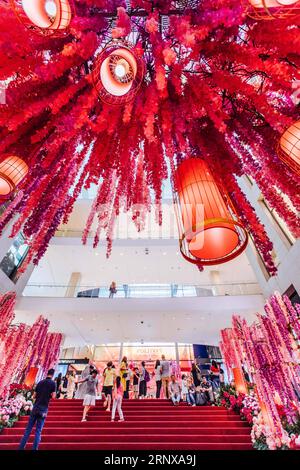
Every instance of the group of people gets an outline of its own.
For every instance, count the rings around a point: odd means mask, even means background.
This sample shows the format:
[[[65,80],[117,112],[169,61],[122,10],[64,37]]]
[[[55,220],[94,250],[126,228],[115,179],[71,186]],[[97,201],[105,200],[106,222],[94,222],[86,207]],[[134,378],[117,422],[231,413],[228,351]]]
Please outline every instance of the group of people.
[[[180,382],[174,374],[170,375],[169,370],[169,365],[164,356],[163,356],[161,361],[157,361],[155,367],[156,389],[157,391],[156,398],[160,398],[161,388],[163,388],[164,396],[166,398],[170,398],[175,406],[179,404],[181,400],[191,406],[213,404],[215,400],[215,392],[221,387],[224,382],[224,372],[215,361],[213,361],[207,375],[202,374],[201,370],[197,364],[193,362],[190,374],[183,374]]]
[[[76,375],[74,371],[70,371],[64,376],[62,376],[62,373],[59,373],[55,380],[56,386],[56,398],[65,398],[70,399],[74,398],[76,389]]]
[[[123,391],[123,399],[131,398],[140,399],[151,397],[162,398],[170,398],[172,394],[171,389],[179,387],[181,400],[185,401],[189,404],[193,404],[194,400],[198,405],[203,401],[199,396],[206,388],[205,396],[210,395],[209,401],[212,402],[213,393],[224,381],[224,372],[215,361],[213,361],[207,374],[203,375],[198,365],[193,363],[190,373],[183,374],[180,381],[177,379],[178,375],[174,371],[171,361],[167,361],[163,354],[160,360],[156,361],[153,372],[149,372],[144,361],[142,361],[139,367],[129,364],[126,356],[123,357],[119,368],[119,375]],[[61,373],[56,377],[56,398],[73,398],[84,399],[85,395],[86,382],[84,380],[85,385],[81,385],[83,379],[89,376],[95,367],[92,365],[87,365],[80,377],[80,381],[76,382],[75,374],[71,371],[63,377]],[[116,369],[113,363],[109,361],[103,371],[103,388],[102,393],[105,397],[109,395],[105,401],[110,411],[111,399],[111,390],[117,377]],[[155,391],[148,385],[152,378],[155,383]]]
[[[118,410],[119,422],[124,422],[124,415],[122,409],[122,401],[129,398],[129,387],[132,379],[134,398],[147,398],[147,385],[151,378],[143,360],[140,367],[129,368],[126,356],[122,358],[118,374],[113,362],[109,361],[103,371],[103,383],[98,379],[99,373],[94,365],[88,364],[77,383],[77,388],[75,392],[75,377],[72,372],[63,378],[60,373],[54,382],[54,369],[49,370],[46,379],[37,384],[34,395],[35,401],[25,432],[18,449],[24,449],[35,424],[36,428],[33,449],[37,450],[40,441],[42,429],[47,415],[50,398],[60,398],[62,393],[65,398],[73,398],[74,394],[76,398],[83,399],[83,409],[82,422],[86,422],[91,408],[96,405],[96,400],[99,396],[103,398],[103,405],[107,412],[111,412],[111,421],[114,422]],[[213,404],[215,397],[215,391],[224,383],[224,372],[213,360],[208,375],[203,375],[198,365],[194,363],[189,374],[183,374],[180,381],[175,374],[171,373],[171,365],[164,356],[156,362],[153,374],[156,384],[156,398],[160,398],[163,391],[163,398],[170,399],[176,407],[181,401],[185,402],[190,406]],[[63,382],[67,378],[71,381]]]

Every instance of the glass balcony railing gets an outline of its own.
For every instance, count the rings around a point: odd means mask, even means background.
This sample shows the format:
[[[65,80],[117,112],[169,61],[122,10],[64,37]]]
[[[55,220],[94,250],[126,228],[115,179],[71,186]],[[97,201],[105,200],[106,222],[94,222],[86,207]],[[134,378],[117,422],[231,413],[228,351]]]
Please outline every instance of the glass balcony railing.
[[[260,286],[256,283],[252,282],[244,283],[222,284],[198,285],[166,284],[124,284],[117,286],[117,291],[113,296],[114,298],[121,299],[156,298],[172,298],[195,297],[229,296],[252,295],[257,295],[261,294]],[[23,296],[36,297],[48,297],[109,298],[110,292],[108,286],[87,286],[83,285],[79,286],[40,284],[28,284],[23,292]]]

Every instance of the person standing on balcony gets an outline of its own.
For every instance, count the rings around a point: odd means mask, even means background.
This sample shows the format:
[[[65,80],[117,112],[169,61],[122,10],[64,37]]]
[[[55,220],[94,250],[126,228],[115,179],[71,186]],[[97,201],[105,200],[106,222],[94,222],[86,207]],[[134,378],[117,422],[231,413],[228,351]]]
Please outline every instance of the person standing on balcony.
[[[54,399],[56,395],[56,384],[53,379],[54,373],[55,373],[54,369],[50,369],[47,374],[46,378],[38,383],[35,389],[33,397],[35,401],[33,408],[31,412],[27,426],[22,439],[19,446],[19,450],[24,450],[29,438],[34,425],[36,425],[35,436],[33,444],[33,450],[38,450],[39,444],[40,443],[42,430],[47,416],[50,399],[52,398]]]
[[[170,372],[170,362],[165,360],[165,355],[162,355],[161,366],[161,375],[162,385],[164,393],[164,396],[167,400],[169,397],[169,392]]]
[[[109,298],[113,298],[116,293],[117,293],[117,288],[115,280],[114,282],[113,280],[109,288]]]

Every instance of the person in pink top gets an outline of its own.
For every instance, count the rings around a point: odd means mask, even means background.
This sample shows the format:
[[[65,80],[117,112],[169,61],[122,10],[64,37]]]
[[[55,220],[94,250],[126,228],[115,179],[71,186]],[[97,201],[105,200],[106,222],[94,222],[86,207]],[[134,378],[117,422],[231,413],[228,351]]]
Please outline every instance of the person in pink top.
[[[113,391],[113,403],[111,421],[114,422],[115,418],[116,409],[118,410],[119,418],[119,422],[123,422],[124,421],[124,417],[122,409],[123,391],[124,393],[123,387],[121,383],[121,379],[119,375],[116,378],[115,385]]]

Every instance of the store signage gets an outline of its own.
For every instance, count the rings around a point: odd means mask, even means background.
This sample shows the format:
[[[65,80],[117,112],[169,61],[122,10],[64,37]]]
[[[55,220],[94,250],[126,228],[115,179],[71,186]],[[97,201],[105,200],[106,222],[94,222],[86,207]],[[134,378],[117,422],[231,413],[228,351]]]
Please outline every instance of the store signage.
[[[87,364],[89,363],[89,359],[60,359],[59,361],[59,365],[63,365],[78,364]]]

